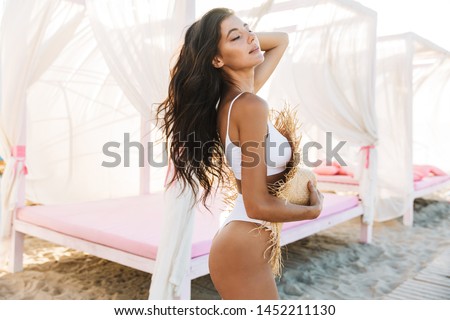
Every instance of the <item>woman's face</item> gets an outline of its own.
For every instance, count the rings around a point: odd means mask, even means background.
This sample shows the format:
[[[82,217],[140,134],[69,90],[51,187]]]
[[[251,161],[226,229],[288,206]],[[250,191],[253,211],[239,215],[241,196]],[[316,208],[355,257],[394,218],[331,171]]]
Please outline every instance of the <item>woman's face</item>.
[[[218,68],[230,69],[236,71],[236,70],[252,68],[256,66],[264,61],[264,56],[260,49],[258,40],[256,36],[249,28],[249,26],[233,14],[222,21],[221,26],[221,38],[218,47],[219,54],[214,58],[213,65]]]

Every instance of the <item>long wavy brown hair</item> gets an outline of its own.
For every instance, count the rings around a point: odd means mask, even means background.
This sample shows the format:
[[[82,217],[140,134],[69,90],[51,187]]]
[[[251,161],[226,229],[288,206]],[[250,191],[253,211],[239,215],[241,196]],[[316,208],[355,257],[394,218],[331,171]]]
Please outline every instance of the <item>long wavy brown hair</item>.
[[[202,186],[203,189],[201,199],[204,205],[215,184],[219,185],[230,179],[226,170],[223,146],[220,142],[217,126],[217,117],[216,104],[221,97],[233,84],[222,69],[215,68],[212,63],[214,58],[218,53],[218,46],[221,36],[221,21],[235,13],[231,9],[217,8],[209,11],[202,18],[191,25],[186,32],[184,42],[175,65],[171,72],[171,80],[169,86],[167,98],[158,106],[157,115],[158,120],[163,120],[162,129],[167,140],[170,154],[170,158],[174,165],[174,174],[168,182],[180,181],[184,191],[187,185],[191,188],[196,198]]]

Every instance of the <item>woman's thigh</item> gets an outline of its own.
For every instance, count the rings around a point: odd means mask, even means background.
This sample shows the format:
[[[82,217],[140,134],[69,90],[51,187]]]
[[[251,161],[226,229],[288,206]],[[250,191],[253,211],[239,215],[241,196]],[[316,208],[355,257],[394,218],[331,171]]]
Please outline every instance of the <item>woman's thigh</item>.
[[[216,288],[223,299],[278,299],[278,293],[271,267],[268,261],[270,257],[270,252],[265,252],[269,246],[270,232],[265,229],[256,229],[258,225],[250,222],[238,221],[232,221],[223,228],[215,237],[210,251],[209,264],[210,272],[212,280]]]

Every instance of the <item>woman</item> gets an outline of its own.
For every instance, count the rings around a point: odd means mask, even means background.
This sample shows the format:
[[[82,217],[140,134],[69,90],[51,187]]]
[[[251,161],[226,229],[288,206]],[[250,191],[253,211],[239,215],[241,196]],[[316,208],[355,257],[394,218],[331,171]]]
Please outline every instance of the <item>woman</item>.
[[[214,183],[223,184],[230,178],[224,169],[225,161],[231,168],[235,176],[238,194],[234,208],[213,240],[209,260],[210,274],[216,288],[223,299],[278,299],[278,294],[267,251],[271,244],[271,231],[270,222],[286,222],[317,218],[322,208],[322,196],[312,183],[307,183],[311,193],[309,206],[293,205],[268,193],[267,184],[283,179],[287,163],[291,156],[291,150],[280,149],[287,141],[268,120],[268,104],[256,94],[273,72],[288,44],[288,36],[284,33],[255,33],[229,9],[219,8],[210,11],[188,28],[178,60],[173,70],[167,99],[159,106],[158,113],[164,114],[164,125],[165,135],[170,141],[171,159],[174,164],[173,180],[177,179],[197,195],[201,187],[203,204],[212,191]],[[272,143],[272,147],[265,146],[267,137]]]

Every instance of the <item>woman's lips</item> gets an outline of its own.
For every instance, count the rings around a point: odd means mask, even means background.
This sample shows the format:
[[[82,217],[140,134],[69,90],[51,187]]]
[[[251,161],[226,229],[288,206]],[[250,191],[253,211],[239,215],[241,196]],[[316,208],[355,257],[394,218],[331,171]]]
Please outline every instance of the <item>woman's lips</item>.
[[[261,48],[257,47],[255,48],[249,52],[249,54],[256,53],[260,51],[260,49]]]

